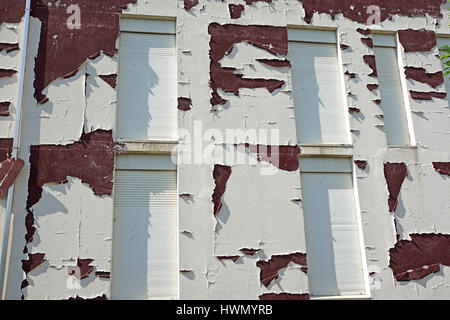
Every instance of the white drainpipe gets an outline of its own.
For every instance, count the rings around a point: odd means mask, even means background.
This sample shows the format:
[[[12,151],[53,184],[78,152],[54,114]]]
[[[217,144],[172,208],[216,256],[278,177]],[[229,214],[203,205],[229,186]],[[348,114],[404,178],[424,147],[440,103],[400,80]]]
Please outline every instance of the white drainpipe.
[[[17,101],[15,124],[12,153],[12,158],[17,158],[18,154],[19,143],[21,122],[23,94],[26,61],[27,55],[27,47],[29,31],[30,11],[30,4],[31,0],[26,0],[25,17],[24,33],[22,45],[22,51],[21,64],[19,76],[19,85]],[[14,184],[12,184],[8,191],[5,221],[3,233],[3,238],[1,255],[0,276],[0,293],[3,300],[4,298],[5,287],[7,276],[6,277],[7,253],[9,245],[9,238],[12,208],[14,189]]]

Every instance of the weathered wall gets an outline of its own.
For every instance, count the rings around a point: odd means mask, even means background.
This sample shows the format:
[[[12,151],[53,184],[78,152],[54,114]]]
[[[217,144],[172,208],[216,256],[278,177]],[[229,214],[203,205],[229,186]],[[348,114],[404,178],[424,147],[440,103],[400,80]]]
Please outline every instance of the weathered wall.
[[[260,170],[272,167],[265,161],[243,164],[219,160],[206,164],[179,164],[180,297],[192,299],[246,299],[275,298],[271,293],[294,294],[280,297],[308,298],[306,251],[303,221],[298,153],[290,71],[288,63],[272,66],[265,60],[284,60],[287,53],[287,24],[339,28],[348,103],[354,159],[366,161],[366,168],[356,171],[367,259],[372,279],[377,283],[372,292],[373,298],[408,299],[447,298],[450,293],[450,254],[445,250],[450,232],[450,183],[445,166],[432,162],[450,162],[448,142],[450,114],[447,99],[441,95],[446,89],[437,76],[430,75],[442,70],[434,33],[450,33],[446,11],[440,0],[395,2],[388,7],[381,1],[323,1],[273,0],[200,0],[196,1],[156,0],[115,0],[99,6],[95,1],[44,1],[33,1],[26,66],[20,156],[26,164],[16,180],[13,208],[14,220],[6,299],[42,299],[101,298],[110,297],[110,280],[113,209],[113,164],[117,89],[114,83],[118,68],[117,38],[119,34],[118,19],[120,13],[177,18],[178,96],[191,99],[191,103],[180,103],[179,127],[193,133],[196,120],[202,124],[203,132],[209,129],[278,129],[281,160],[277,175],[262,175]],[[402,58],[410,77],[407,83],[417,148],[388,148],[378,98],[376,70],[370,67],[373,51],[365,22],[355,11],[363,12],[373,2],[379,2],[382,12],[381,29],[394,31],[424,29],[431,32],[400,32]],[[9,115],[0,116],[0,138],[12,138],[19,75],[6,71],[0,79],[0,102],[9,102]],[[20,11],[26,1],[15,1],[7,7],[0,5],[0,43],[21,44],[23,28]],[[229,142],[210,131],[205,144],[216,144],[216,150],[238,148],[237,144],[248,144],[240,150],[255,160],[255,146],[273,144],[261,136]],[[73,2],[88,12],[86,29],[66,30],[67,6]],[[0,69],[19,70],[22,50],[0,50]],[[66,284],[70,268],[78,265],[82,271],[81,289],[69,290]],[[0,215],[4,218],[5,196],[0,201]],[[229,68],[238,69],[244,76],[236,76]],[[81,159],[87,159],[84,167],[78,165]]]

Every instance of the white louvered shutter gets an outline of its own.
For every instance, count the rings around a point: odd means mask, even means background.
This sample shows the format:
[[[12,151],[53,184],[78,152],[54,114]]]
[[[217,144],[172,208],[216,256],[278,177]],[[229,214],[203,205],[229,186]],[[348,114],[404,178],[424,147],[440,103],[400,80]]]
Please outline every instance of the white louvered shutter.
[[[115,214],[113,252],[112,285],[112,298],[117,299],[177,298],[178,294],[178,267],[177,236],[177,194],[176,171],[122,170],[117,170],[115,179],[114,204]]]
[[[360,295],[365,294],[365,287],[359,231],[352,178],[352,173],[347,171],[351,166],[348,159],[313,159],[301,158],[301,180],[302,198],[305,221],[309,284],[311,296],[327,296]]]
[[[336,43],[319,43],[290,41],[288,57],[292,65],[292,84],[296,116],[298,141],[302,144],[347,144],[347,133],[343,102],[340,71]],[[318,35],[320,41],[321,31]]]
[[[384,126],[388,144],[392,146],[405,146],[410,145],[410,141],[405,108],[403,98],[402,87],[399,72],[396,47],[383,47],[375,46],[374,49],[378,76],[379,88],[381,95],[381,106],[384,116]]]
[[[119,93],[117,133],[119,140],[137,141],[142,140],[174,140],[177,126],[177,96],[176,39],[174,34],[157,34],[122,32],[120,36],[119,65]]]

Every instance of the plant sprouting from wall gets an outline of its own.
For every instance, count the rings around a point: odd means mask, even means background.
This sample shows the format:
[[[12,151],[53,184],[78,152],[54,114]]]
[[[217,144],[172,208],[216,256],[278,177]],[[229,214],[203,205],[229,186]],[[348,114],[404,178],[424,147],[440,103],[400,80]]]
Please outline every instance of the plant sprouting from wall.
[[[450,74],[450,46],[445,44],[438,49],[441,51],[441,58],[444,64],[444,72],[443,76],[444,78],[448,75]],[[449,17],[450,19],[450,12],[449,11]],[[450,8],[447,9],[450,11],[450,9]]]

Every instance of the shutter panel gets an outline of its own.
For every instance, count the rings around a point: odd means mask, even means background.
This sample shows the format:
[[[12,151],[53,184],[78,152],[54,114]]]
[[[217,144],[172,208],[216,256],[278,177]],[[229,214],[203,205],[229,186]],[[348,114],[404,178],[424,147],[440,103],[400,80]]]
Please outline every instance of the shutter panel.
[[[177,214],[177,194],[176,171],[148,171],[116,170],[114,198],[115,216],[114,232],[112,280],[112,297],[118,299],[176,298],[178,294]]]
[[[117,129],[118,139],[123,140],[172,140],[176,132],[177,122],[176,94],[177,90],[176,51],[176,42],[175,35],[167,34],[151,34],[122,32],[120,38],[119,65],[119,99]]]
[[[442,37],[438,37],[437,39],[439,48],[444,45],[449,45],[450,47],[450,38]],[[450,96],[450,84],[449,75],[448,75],[444,77],[445,88],[446,86],[447,100]],[[445,73],[444,69],[445,67],[444,62],[445,61],[441,60],[443,73]],[[441,51],[439,52],[441,57],[445,54],[445,52]]]
[[[290,41],[288,57],[292,65],[292,83],[296,112],[298,141],[302,144],[343,144],[347,143],[347,136],[339,65],[336,44],[300,42],[296,42]]]
[[[384,126],[388,144],[392,146],[403,146],[410,145],[410,141],[405,108],[403,98],[401,82],[399,72],[396,48],[390,47],[374,47],[374,51],[376,59],[379,87],[381,95],[381,105],[384,115]]]
[[[308,272],[310,291],[313,296],[365,295],[364,278],[358,225],[356,213],[354,193],[351,173],[302,173],[301,177],[304,215],[305,215],[306,240],[308,256]]]

